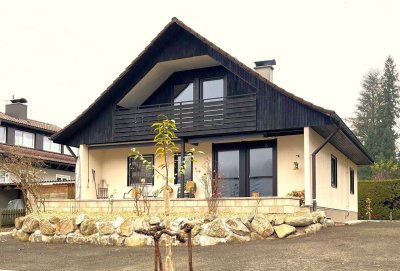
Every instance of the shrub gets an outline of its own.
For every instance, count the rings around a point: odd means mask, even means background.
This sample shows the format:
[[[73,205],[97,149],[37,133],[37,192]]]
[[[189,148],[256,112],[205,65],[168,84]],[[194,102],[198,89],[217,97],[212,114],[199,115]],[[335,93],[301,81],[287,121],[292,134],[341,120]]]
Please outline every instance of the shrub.
[[[374,219],[379,219],[386,220],[390,219],[390,213],[391,209],[383,203],[389,198],[393,197],[393,186],[400,185],[400,179],[395,179],[393,180],[369,180],[359,181],[358,185],[358,189],[359,193],[358,198],[359,219],[368,219],[368,215],[366,213],[366,202],[367,198],[371,198],[371,207],[372,211],[371,218]],[[393,210],[393,219],[400,219],[400,208],[398,208]]]

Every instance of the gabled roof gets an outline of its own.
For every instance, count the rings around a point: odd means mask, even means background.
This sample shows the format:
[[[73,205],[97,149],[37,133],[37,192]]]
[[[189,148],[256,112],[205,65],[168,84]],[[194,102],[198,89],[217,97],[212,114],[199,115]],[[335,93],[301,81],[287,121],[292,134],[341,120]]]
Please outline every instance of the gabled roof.
[[[163,38],[172,36],[176,33],[177,29],[183,30],[193,36],[201,42],[208,48],[215,51],[225,59],[237,66],[240,73],[249,75],[257,81],[257,84],[266,85],[272,89],[294,101],[312,110],[320,113],[330,118],[333,123],[340,124],[342,131],[365,156],[367,161],[373,161],[369,154],[354,135],[343,122],[339,119],[334,111],[323,108],[307,101],[291,93],[271,82],[220,48],[192,29],[176,18],[173,18],[164,28],[137,57],[101,95],[85,110],[75,119],[63,129],[52,136],[55,141],[60,141],[72,136],[81,128],[91,120],[97,116],[103,106],[104,107],[108,98],[113,98],[119,93],[118,84],[125,79],[132,70],[139,64],[143,57],[151,51],[157,51],[159,43]]]
[[[43,130],[52,133],[57,132],[61,130],[61,128],[55,125],[47,123],[29,119],[22,119],[11,116],[6,114],[2,112],[0,112],[0,122],[5,122],[13,124],[19,126],[21,126],[29,128]]]
[[[113,88],[128,72],[145,53],[155,44],[158,39],[164,35],[174,26],[178,26],[190,33],[204,43],[235,63],[247,72],[251,74],[257,79],[262,81],[276,90],[298,102],[324,114],[329,115],[333,114],[334,111],[322,108],[307,101],[289,92],[269,81],[222,49],[211,42],[178,19],[175,16],[154,39],[150,43],[131,63],[113,82],[93,103],[70,123],[51,137],[56,141],[60,134],[68,133],[72,134],[79,125],[82,118],[93,110],[98,102],[104,99],[111,92]]]

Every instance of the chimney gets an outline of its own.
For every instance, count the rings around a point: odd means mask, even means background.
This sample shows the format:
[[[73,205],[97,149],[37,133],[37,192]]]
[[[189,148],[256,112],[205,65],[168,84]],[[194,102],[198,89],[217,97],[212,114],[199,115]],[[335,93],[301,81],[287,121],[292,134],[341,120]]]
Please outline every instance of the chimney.
[[[6,114],[13,117],[21,119],[27,119],[27,105],[24,103],[27,103],[27,100],[25,98],[21,98],[19,99],[12,99],[10,104],[6,104],[5,109],[5,114]]]
[[[270,60],[258,61],[254,62],[256,66],[254,68],[255,71],[268,80],[272,82],[273,80],[273,70],[274,70],[273,66],[277,64],[276,63],[275,59]]]

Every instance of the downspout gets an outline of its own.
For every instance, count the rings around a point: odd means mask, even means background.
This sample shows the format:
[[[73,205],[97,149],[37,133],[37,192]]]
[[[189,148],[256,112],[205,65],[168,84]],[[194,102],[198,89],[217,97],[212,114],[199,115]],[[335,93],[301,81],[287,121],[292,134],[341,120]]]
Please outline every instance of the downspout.
[[[336,124],[336,128],[325,140],[312,154],[312,198],[312,210],[315,211],[316,211],[317,204],[316,197],[316,156],[321,149],[325,146],[340,129],[341,128],[337,125]]]

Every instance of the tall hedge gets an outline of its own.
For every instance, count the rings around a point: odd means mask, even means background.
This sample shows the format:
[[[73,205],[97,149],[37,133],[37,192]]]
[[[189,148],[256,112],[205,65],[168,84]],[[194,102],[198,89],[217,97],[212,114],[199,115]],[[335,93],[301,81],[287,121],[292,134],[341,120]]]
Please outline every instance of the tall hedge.
[[[366,213],[366,199],[370,197],[371,201],[372,213],[371,218],[378,220],[385,220],[389,219],[390,209],[384,206],[383,202],[386,198],[390,197],[393,192],[392,189],[393,185],[400,185],[400,180],[398,179],[396,180],[384,180],[380,181],[374,180],[362,180],[358,182],[358,198],[359,202],[358,207],[358,213],[359,219],[368,219],[368,215]],[[393,210],[393,219],[400,219],[400,208],[396,208],[398,209]]]

